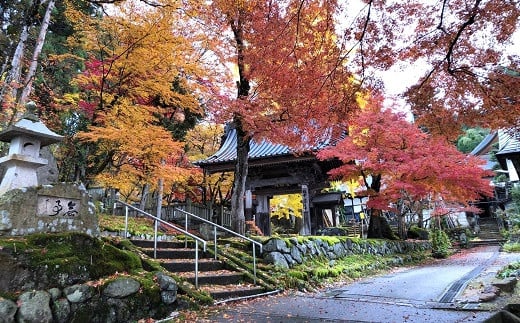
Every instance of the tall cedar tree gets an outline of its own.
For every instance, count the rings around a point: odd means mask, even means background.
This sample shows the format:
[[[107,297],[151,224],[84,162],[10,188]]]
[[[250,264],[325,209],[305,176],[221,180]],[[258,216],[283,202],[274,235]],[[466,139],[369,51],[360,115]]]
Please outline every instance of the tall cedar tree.
[[[388,210],[405,196],[412,200],[417,201],[427,198],[447,204],[461,206],[485,196],[492,196],[492,189],[485,177],[490,175],[480,167],[483,163],[479,158],[463,154],[447,141],[423,132],[415,125],[408,122],[404,115],[381,109],[381,100],[371,99],[359,114],[352,118],[348,136],[334,146],[319,152],[318,157],[322,159],[337,158],[344,162],[342,166],[330,171],[330,175],[339,179],[348,180],[361,178],[366,190],[358,194],[369,196],[368,206],[372,216],[369,225],[368,237],[380,238],[384,230],[380,215],[382,210]]]

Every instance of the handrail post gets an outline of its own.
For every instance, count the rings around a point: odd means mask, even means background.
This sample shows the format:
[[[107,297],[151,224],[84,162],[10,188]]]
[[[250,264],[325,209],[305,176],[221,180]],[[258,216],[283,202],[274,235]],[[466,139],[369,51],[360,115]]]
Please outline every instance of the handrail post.
[[[195,286],[198,290],[198,263],[199,259],[198,250],[199,249],[198,244],[198,240],[195,240],[195,256],[196,260],[195,265]]]
[[[188,213],[185,213],[185,231],[188,232],[189,232],[188,229]],[[188,242],[188,237],[186,234],[185,239],[185,248],[187,248]]]
[[[154,259],[158,258],[157,257],[157,236],[158,226],[158,222],[156,219],[154,222]]]
[[[125,206],[125,226],[124,235],[124,239],[127,239],[128,237],[128,206]]]
[[[254,279],[254,283],[256,286],[256,281],[257,277],[256,274],[256,251],[255,244],[252,244],[253,250],[253,263]]]
[[[217,228],[218,227],[214,226],[214,258],[216,261],[217,257]]]

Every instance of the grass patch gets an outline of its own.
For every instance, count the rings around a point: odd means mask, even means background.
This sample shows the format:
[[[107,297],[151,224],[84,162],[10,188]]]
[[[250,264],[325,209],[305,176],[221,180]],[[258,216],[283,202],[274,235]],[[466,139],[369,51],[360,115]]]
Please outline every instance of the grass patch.
[[[511,263],[504,267],[497,273],[496,277],[499,278],[505,278],[513,276],[516,277],[518,273],[520,270],[520,261],[516,261]]]
[[[133,236],[144,235],[154,235],[154,223],[152,219],[141,217],[137,217],[133,216],[128,218],[128,223],[127,232]],[[102,214],[98,216],[99,220],[99,227],[100,231],[120,232],[124,232],[125,228],[125,216],[118,216],[112,215]],[[158,231],[158,235],[162,235],[162,232]]]
[[[520,252],[520,243],[518,242],[508,242],[503,245],[502,250],[506,252]]]
[[[424,261],[428,256],[424,253],[419,252],[414,254],[387,256],[363,255],[351,255],[340,259],[332,260],[324,258],[309,260],[302,264],[295,266],[288,270],[277,269],[271,266],[263,270],[269,270],[273,278],[280,283],[282,288],[297,288],[301,290],[312,290],[320,287],[324,284],[336,281],[346,281],[374,275],[376,273],[401,265],[410,265]],[[404,261],[396,261],[397,257]]]

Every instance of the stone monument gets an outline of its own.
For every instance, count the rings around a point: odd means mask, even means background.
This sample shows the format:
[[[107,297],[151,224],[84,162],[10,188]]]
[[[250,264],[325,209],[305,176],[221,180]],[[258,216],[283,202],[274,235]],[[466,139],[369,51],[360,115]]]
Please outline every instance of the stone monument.
[[[90,198],[84,186],[80,184],[69,184],[63,183],[52,185],[38,185],[37,169],[47,164],[47,160],[40,156],[40,148],[62,141],[62,137],[48,129],[38,118],[35,114],[35,104],[31,102],[26,105],[27,111],[17,123],[0,132],[0,141],[10,143],[8,155],[0,159],[0,165],[5,168],[4,176],[0,184],[0,235],[22,235],[40,232],[60,232],[73,231],[82,232],[92,235],[99,235],[99,230],[94,205],[90,202]]]

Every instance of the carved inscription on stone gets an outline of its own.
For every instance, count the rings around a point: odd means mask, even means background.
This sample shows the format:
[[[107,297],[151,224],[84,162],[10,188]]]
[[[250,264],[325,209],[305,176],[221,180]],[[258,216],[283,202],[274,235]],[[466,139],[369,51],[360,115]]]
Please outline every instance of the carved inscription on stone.
[[[51,196],[38,196],[38,209],[37,216],[62,217],[74,217],[78,216],[78,212],[80,205],[80,200],[59,197]]]

